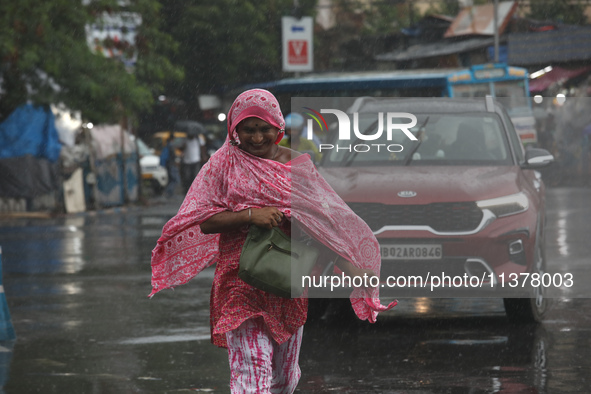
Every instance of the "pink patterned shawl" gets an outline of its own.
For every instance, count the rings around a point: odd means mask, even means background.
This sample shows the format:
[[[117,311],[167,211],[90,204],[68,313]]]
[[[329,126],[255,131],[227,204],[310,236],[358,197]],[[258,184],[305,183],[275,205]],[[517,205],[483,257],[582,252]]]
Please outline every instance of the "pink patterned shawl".
[[[355,214],[333,190],[317,171],[308,155],[301,155],[286,164],[253,156],[232,145],[229,137],[225,143],[202,168],[192,185],[178,213],[164,226],[162,235],[152,253],[152,296],[159,291],[186,283],[207,267],[218,261],[219,234],[202,234],[199,225],[217,213],[225,211],[237,212],[249,208],[276,207],[288,217],[296,220],[308,234],[360,268],[370,269],[379,274],[381,261],[379,244],[367,224]],[[378,289],[356,288],[351,295],[352,306],[360,319],[375,322],[378,313],[392,308],[396,302],[383,307],[379,300]],[[239,112],[233,104],[228,123],[229,135],[236,137],[234,130],[238,122],[234,119],[240,114],[248,114],[251,110],[244,106]],[[277,113],[261,114],[266,122],[282,127],[283,118],[279,109]],[[258,97],[264,96],[277,104],[275,98],[268,92],[259,90]],[[269,121],[269,116],[274,117],[274,124]],[[258,109],[262,105],[254,104]]]

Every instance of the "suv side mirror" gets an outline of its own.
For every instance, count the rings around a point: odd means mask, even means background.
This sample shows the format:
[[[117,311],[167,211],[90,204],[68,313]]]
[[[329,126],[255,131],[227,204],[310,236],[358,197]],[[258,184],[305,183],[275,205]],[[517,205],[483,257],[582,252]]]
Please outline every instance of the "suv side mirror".
[[[521,166],[522,168],[527,169],[538,169],[546,166],[554,162],[554,158],[552,154],[545,149],[535,148],[528,148],[525,153],[525,162]]]

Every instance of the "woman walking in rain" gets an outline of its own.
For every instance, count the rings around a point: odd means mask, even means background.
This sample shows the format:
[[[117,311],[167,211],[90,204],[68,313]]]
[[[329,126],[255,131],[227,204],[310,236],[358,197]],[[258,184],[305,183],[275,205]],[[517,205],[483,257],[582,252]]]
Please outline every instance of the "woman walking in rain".
[[[152,255],[152,294],[187,282],[205,268],[215,263],[216,267],[210,302],[211,337],[213,344],[228,349],[231,374],[230,386],[232,393],[293,393],[301,375],[298,360],[308,303],[306,298],[283,298],[248,285],[238,277],[240,253],[251,224],[266,228],[278,226],[288,234],[297,227],[341,256],[338,267],[350,277],[379,274],[380,262],[379,246],[369,227],[352,212],[318,173],[308,156],[277,145],[283,136],[285,123],[278,102],[270,92],[260,89],[253,89],[238,95],[228,114],[228,136],[223,146],[212,156],[199,173],[176,216],[167,223]],[[375,322],[378,313],[393,307],[395,303],[386,306],[380,305],[377,288],[355,288],[351,295],[352,307],[360,319]]]

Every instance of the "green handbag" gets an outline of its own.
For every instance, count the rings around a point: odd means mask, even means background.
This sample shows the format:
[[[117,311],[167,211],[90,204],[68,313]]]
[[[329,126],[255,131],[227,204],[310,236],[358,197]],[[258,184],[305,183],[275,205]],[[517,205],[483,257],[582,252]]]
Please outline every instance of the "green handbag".
[[[301,241],[293,240],[277,227],[270,229],[265,229],[255,225],[251,225],[240,256],[240,264],[238,276],[247,283],[261,290],[286,298],[299,297],[303,294],[302,277],[309,275],[318,258],[319,253],[318,249]]]

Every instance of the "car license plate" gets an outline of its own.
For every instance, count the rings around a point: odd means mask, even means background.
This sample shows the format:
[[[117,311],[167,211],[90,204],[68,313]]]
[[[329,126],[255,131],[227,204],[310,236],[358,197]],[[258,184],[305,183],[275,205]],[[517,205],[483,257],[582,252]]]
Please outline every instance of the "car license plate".
[[[382,244],[380,247],[382,260],[434,260],[442,258],[442,244]]]

